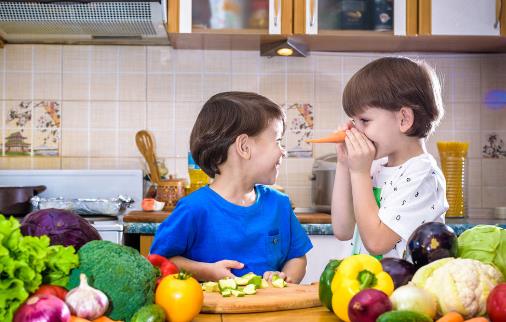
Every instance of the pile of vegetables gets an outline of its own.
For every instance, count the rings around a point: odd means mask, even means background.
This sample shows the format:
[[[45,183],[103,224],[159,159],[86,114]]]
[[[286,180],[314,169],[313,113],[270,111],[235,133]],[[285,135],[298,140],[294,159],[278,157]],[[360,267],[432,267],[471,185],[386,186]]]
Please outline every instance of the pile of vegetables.
[[[402,321],[429,322],[435,321],[440,322],[506,322],[506,287],[504,271],[506,267],[506,239],[505,230],[494,226],[478,226],[466,231],[458,238],[450,227],[440,223],[426,223],[418,228],[409,239],[407,249],[413,263],[403,259],[383,258],[378,269],[375,257],[367,255],[354,255],[342,260],[331,260],[321,275],[319,296],[322,304],[335,313],[341,320],[356,322],[398,322]],[[392,287],[378,287],[378,284],[389,285],[384,277],[380,279],[379,272],[391,277]]]
[[[127,246],[115,244],[109,241],[95,240],[87,243],[78,251],[80,266],[72,270],[67,288],[72,289],[80,285],[80,274],[85,274],[88,280],[89,285],[105,293],[110,303],[110,309],[106,314],[112,319],[129,321],[138,309],[146,305],[153,304],[156,281],[160,273],[145,257],[141,256],[137,250]]]
[[[219,292],[224,297],[228,297],[232,296],[239,297],[243,297],[246,295],[255,295],[257,289],[265,288],[269,288],[269,282],[260,276],[251,272],[242,276],[233,278],[228,277],[221,279],[216,282],[211,281],[202,283],[202,289],[207,292]],[[273,274],[271,284],[273,287],[280,288],[288,287],[286,281],[277,274]]]
[[[57,245],[50,246],[50,240],[48,236],[35,237],[22,235],[19,222],[13,217],[6,219],[2,214],[0,217],[0,321],[12,321],[15,312],[28,297],[30,293],[35,292],[42,283],[58,285],[66,285],[70,270],[78,266],[79,260],[72,246],[68,247]]]

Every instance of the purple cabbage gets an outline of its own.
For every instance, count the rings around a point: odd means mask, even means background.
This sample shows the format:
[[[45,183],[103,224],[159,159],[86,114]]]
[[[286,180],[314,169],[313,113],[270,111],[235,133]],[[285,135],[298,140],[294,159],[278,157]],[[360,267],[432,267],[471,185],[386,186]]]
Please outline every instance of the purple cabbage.
[[[50,208],[33,212],[24,217],[20,228],[23,235],[28,236],[38,236],[47,235],[51,241],[51,245],[75,246],[76,251],[89,241],[102,239],[97,230],[82,217],[70,211],[66,210]]]

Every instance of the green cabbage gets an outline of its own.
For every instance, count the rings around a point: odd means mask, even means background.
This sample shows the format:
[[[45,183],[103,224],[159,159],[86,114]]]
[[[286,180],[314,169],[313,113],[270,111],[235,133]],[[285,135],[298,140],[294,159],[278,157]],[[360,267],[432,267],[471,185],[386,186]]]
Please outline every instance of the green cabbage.
[[[478,225],[463,232],[458,238],[458,257],[478,260],[484,263],[493,264],[500,270],[504,277],[506,277],[506,230],[496,226],[490,225]]]

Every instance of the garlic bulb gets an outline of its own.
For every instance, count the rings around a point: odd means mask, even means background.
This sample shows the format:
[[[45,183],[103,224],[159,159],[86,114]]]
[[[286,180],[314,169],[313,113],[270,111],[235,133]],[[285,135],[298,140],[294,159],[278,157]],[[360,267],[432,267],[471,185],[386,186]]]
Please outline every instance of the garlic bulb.
[[[80,285],[77,287],[69,291],[65,298],[66,303],[70,309],[71,313],[76,316],[82,318],[92,320],[104,315],[108,307],[109,303],[107,296],[103,292],[88,285],[86,274],[80,274]]]

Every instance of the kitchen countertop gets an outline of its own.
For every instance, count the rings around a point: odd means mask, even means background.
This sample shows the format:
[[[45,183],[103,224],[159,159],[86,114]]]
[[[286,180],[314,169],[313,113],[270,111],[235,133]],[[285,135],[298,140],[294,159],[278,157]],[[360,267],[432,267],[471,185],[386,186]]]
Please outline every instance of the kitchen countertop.
[[[170,212],[155,212],[131,211],[123,217],[124,227],[124,233],[135,234],[143,234],[150,235],[154,234],[162,221],[170,215]],[[333,235],[330,216],[329,214],[317,212],[299,212],[295,210],[296,215],[306,232],[310,235]],[[474,226],[480,224],[484,224],[497,225],[506,229],[506,219],[480,218],[446,218],[446,224],[453,228],[457,235]]]
[[[192,321],[197,322],[244,322],[254,320],[257,322],[270,322],[299,321],[309,321],[330,322],[334,322],[338,321],[336,315],[332,313],[324,307],[319,307],[271,312],[257,313],[235,314],[200,314]]]

